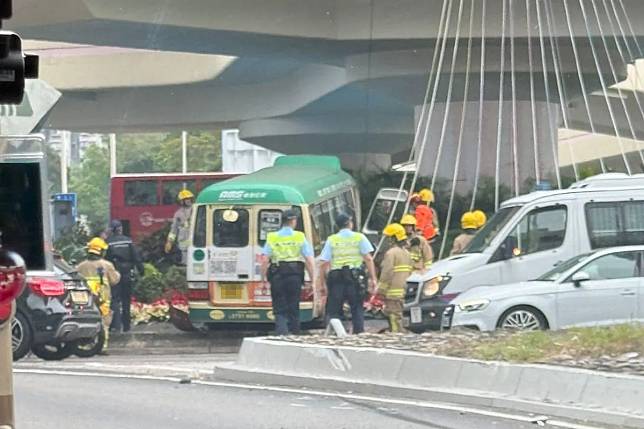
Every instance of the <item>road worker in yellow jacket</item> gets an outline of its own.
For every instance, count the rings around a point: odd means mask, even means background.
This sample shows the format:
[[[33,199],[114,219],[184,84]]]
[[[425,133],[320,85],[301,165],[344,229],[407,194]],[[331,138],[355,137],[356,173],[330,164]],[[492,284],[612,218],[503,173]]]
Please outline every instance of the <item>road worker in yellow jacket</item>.
[[[417,224],[416,218],[412,215],[408,214],[402,217],[400,223],[404,228],[409,241],[409,252],[413,262],[414,270],[420,271],[424,271],[430,267],[433,261],[433,252],[427,240],[420,234],[416,228]]]
[[[121,276],[112,263],[103,258],[105,252],[108,248],[108,244],[100,237],[95,237],[87,244],[87,259],[79,264],[76,268],[78,272],[85,278],[92,293],[97,301],[102,318],[105,336],[105,340],[103,350],[107,349],[109,334],[109,327],[112,321],[111,298],[111,287],[119,283]]]
[[[390,224],[384,229],[383,234],[388,237],[393,242],[392,246],[386,253],[382,262],[380,277],[378,285],[378,294],[384,296],[384,312],[388,319],[391,332],[403,332],[402,320],[405,289],[407,279],[413,270],[413,262],[410,254],[406,248],[407,244],[407,235],[404,228],[399,224]]]

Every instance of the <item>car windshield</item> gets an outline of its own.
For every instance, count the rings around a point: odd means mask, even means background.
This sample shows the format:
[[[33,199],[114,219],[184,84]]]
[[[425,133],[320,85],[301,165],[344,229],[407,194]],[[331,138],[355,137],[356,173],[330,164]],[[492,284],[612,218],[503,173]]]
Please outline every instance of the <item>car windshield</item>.
[[[561,277],[561,275],[569,270],[574,266],[588,258],[592,253],[587,253],[576,256],[570,259],[555,266],[555,268],[549,271],[536,279],[538,281],[555,281]]]
[[[472,240],[469,246],[465,249],[464,253],[479,253],[483,252],[499,232],[519,209],[521,206],[516,206],[499,209],[492,217],[486,224],[475,236]]]

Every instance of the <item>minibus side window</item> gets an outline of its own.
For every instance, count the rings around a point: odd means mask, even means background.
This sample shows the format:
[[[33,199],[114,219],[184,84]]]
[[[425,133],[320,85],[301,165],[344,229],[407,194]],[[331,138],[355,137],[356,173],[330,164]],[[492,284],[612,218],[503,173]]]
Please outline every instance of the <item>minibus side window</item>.
[[[193,247],[206,247],[206,206],[201,205],[197,209],[196,219],[195,223],[193,241]]]
[[[219,209],[214,211],[213,218],[213,244],[217,247],[247,247],[249,240],[249,214],[247,210],[243,209]],[[230,216],[231,211],[237,213],[237,216]]]
[[[567,218],[567,210],[565,206],[554,206],[532,210],[522,219],[514,230],[507,237],[506,242],[512,243],[516,255],[524,255],[554,249],[560,247],[563,243],[565,238]]]

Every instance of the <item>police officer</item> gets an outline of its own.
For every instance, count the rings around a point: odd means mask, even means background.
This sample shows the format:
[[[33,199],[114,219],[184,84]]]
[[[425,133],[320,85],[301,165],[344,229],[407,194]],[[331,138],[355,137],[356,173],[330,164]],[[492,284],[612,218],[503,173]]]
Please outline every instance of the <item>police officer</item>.
[[[131,297],[135,279],[134,270],[138,271],[139,275],[143,275],[144,270],[141,257],[131,238],[123,234],[123,230],[122,223],[118,220],[114,220],[110,225],[110,235],[107,240],[108,248],[106,254],[106,260],[111,261],[121,276],[119,283],[112,288],[112,293],[111,308],[113,312],[113,317],[110,329],[119,332],[122,327],[123,332],[129,332],[131,322],[130,309]]]
[[[304,273],[306,268],[310,279],[314,280],[314,268],[313,249],[301,231],[295,230],[299,218],[295,211],[289,209],[284,212],[282,229],[269,233],[263,250],[264,258],[262,266],[262,280],[270,282],[273,311],[275,318],[275,327],[277,335],[300,334],[299,306],[301,290],[304,280]]]
[[[391,332],[399,332],[403,331],[402,320],[404,301],[405,288],[407,280],[413,269],[413,262],[410,253],[406,250],[407,242],[407,235],[403,226],[394,223],[389,225],[384,229],[383,234],[391,240],[392,246],[386,253],[381,266],[380,280],[376,293],[384,297],[384,312],[388,319]]]
[[[340,213],[336,218],[336,222],[339,232],[331,236],[327,240],[320,256],[322,263],[320,274],[320,285],[324,285],[326,275],[327,297],[327,304],[326,309],[327,319],[341,318],[344,300],[348,301],[351,309],[353,330],[354,335],[364,331],[364,316],[363,301],[366,291],[361,288],[359,279],[365,277],[363,262],[368,268],[370,289],[374,289],[377,282],[375,266],[372,258],[373,247],[369,241],[363,234],[352,231],[353,225],[352,217],[345,213]]]

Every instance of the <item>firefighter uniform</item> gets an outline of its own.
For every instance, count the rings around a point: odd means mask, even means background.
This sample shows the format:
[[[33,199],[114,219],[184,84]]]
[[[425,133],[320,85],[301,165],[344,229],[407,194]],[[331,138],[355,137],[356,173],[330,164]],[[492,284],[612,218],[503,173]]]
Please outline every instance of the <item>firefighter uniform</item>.
[[[420,234],[416,231],[416,218],[412,215],[406,215],[401,219],[400,223],[406,230],[407,235],[409,239],[409,252],[413,262],[413,266],[414,270],[423,271],[430,268],[430,267],[433,262],[433,252],[427,240]]]
[[[362,279],[366,279],[366,274],[363,268],[363,262],[374,249],[368,239],[362,233],[351,231],[351,217],[342,213],[336,217],[336,224],[341,230],[328,238],[320,256],[321,261],[329,263],[330,270],[327,279],[327,288],[328,292],[326,309],[327,319],[342,319],[344,302],[347,301],[351,309],[353,333],[358,334],[364,332],[364,311],[363,302],[367,292]]]
[[[454,239],[453,246],[450,255],[454,255],[462,253],[469,245],[477,231],[478,220],[476,216],[471,212],[467,212],[462,215],[461,221],[461,225],[463,232]]]
[[[187,251],[190,244],[190,224],[192,213],[192,203],[194,199],[194,195],[189,190],[183,189],[178,196],[181,206],[174,214],[169,234],[166,241],[165,252],[170,253],[175,242],[178,249],[181,253],[181,264],[186,264],[187,258]]]
[[[413,270],[413,262],[410,253],[403,247],[407,237],[403,228],[397,224],[393,224],[385,228],[384,234],[391,237],[397,243],[387,251],[382,263],[380,277],[378,285],[378,293],[384,296],[384,312],[388,319],[391,332],[399,332],[403,331],[402,322],[405,290],[407,279]]]
[[[111,298],[111,286],[117,285],[120,280],[121,276],[112,263],[104,259],[102,255],[108,246],[103,240],[97,237],[91,240],[88,244],[88,259],[80,263],[76,268],[79,274],[85,278],[92,293],[97,301],[102,318],[105,340],[103,349],[107,348],[109,336],[109,327],[112,321]]]
[[[306,239],[304,233],[294,230],[291,226],[285,225],[278,231],[269,233],[266,242],[263,252],[265,256],[269,258],[271,263],[268,272],[268,281],[270,282],[276,333],[279,335],[300,334],[300,294],[304,282],[305,264],[305,259],[313,257],[313,249]],[[297,219],[297,214],[288,210],[285,214],[285,220]]]

